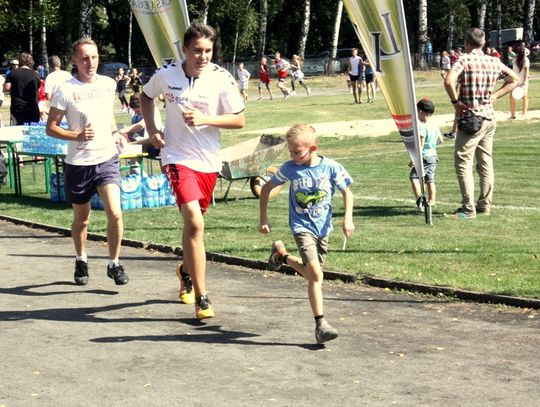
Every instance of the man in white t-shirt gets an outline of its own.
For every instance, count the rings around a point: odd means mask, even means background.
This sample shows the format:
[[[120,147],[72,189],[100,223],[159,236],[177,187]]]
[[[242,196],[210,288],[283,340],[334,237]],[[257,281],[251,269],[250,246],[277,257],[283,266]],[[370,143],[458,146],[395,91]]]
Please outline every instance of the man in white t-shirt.
[[[349,79],[352,87],[352,91],[354,98],[354,103],[357,104],[362,103],[361,99],[362,87],[360,81],[363,74],[364,68],[363,62],[362,58],[358,55],[358,51],[355,47],[351,50],[352,55],[349,59]]]
[[[73,62],[77,67],[77,74],[71,79],[63,84],[54,92],[47,123],[47,135],[70,141],[65,159],[64,181],[66,200],[73,206],[74,218],[71,230],[76,252],[75,271],[74,277],[77,285],[85,285],[88,281],[88,262],[85,246],[91,209],[90,201],[96,190],[102,199],[107,218],[107,239],[110,259],[107,268],[107,276],[113,279],[117,285],[128,284],[128,277],[119,261],[120,248],[123,232],[123,225],[120,198],[120,175],[117,145],[123,138],[116,130],[113,109],[116,85],[114,79],[96,74],[99,61],[97,45],[89,38],[83,38],[73,45]],[[65,116],[69,129],[64,129],[60,125]]]
[[[197,319],[211,318],[215,315],[207,295],[205,280],[206,259],[203,236],[204,226],[203,214],[207,211],[222,163],[220,155],[220,129],[231,129],[242,128],[245,123],[243,99],[237,89],[233,75],[211,62],[216,35],[213,27],[195,22],[185,31],[182,49],[186,59],[161,67],[144,87],[141,97],[141,106],[148,132],[155,147],[161,149],[161,158],[184,223],[182,242],[184,264],[177,266],[177,274],[180,279],[180,300],[185,303],[194,303]],[[154,121],[154,98],[164,95],[166,106],[166,120],[164,132],[159,131]]]
[[[50,101],[54,93],[58,88],[61,84],[71,79],[72,75],[68,72],[61,69],[61,61],[59,57],[54,55],[49,58],[49,63],[51,68],[51,72],[47,76],[45,79],[45,94],[46,98]]]

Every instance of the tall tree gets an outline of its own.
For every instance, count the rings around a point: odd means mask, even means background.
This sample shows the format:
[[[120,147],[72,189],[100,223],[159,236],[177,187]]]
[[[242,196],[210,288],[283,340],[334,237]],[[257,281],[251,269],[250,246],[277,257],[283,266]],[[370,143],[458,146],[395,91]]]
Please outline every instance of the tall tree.
[[[524,29],[523,38],[524,41],[528,42],[534,39],[534,24],[535,6],[536,8],[535,0],[525,0],[524,16],[523,25]]]
[[[79,37],[81,38],[92,37],[92,15],[93,7],[92,0],[81,0],[80,17],[80,24]]]
[[[266,46],[267,23],[268,15],[268,5],[267,0],[260,0],[260,16],[259,39],[259,44],[257,52],[257,55],[259,59],[264,55]]]
[[[428,38],[427,27],[428,29],[428,11],[427,0],[419,0],[419,4],[418,7],[419,11],[418,28],[418,38],[417,49],[418,65],[421,69],[425,69],[427,64],[426,57],[426,46]]]
[[[338,0],[337,5],[332,36],[332,42],[330,48],[330,54],[328,60],[326,64],[325,69],[326,74],[330,74],[334,73],[335,66],[332,62],[336,59],[337,53],[337,47],[338,43],[342,17],[343,11],[343,0]]]
[[[304,58],[307,39],[309,32],[310,21],[311,7],[311,0],[304,0],[303,16],[303,20],[301,23],[301,33],[298,46],[298,54],[302,59]]]

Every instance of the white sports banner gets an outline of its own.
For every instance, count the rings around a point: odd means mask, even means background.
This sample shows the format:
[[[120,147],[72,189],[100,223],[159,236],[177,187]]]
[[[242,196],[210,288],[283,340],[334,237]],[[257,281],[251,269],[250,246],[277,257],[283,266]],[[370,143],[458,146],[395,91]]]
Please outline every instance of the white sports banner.
[[[185,0],[129,0],[130,6],[136,18],[157,66],[160,66],[169,61],[182,58],[182,53],[181,48],[183,35],[189,25],[189,17]]]
[[[423,180],[424,174],[417,123],[416,98],[413,79],[413,74],[408,43],[406,24],[402,1],[398,0],[343,0],[348,14],[358,36],[364,52],[375,72],[378,84],[384,96],[402,139],[419,175]]]

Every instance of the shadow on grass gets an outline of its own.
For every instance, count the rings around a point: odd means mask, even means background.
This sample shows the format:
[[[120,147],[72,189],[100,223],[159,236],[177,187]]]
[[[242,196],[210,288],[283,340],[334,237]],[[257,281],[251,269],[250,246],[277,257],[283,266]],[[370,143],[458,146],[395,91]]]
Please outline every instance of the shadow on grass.
[[[40,209],[57,210],[71,210],[71,206],[65,202],[53,202],[47,197],[41,197],[26,195],[17,196],[13,194],[1,194],[0,196],[3,204],[10,204],[15,205],[35,207]]]
[[[377,206],[374,205],[370,206],[358,206],[354,207],[353,212],[353,217],[395,217],[409,215],[413,214],[417,214],[416,210],[410,206],[405,205],[401,206]],[[338,210],[334,212],[334,217],[344,217],[344,210]]]

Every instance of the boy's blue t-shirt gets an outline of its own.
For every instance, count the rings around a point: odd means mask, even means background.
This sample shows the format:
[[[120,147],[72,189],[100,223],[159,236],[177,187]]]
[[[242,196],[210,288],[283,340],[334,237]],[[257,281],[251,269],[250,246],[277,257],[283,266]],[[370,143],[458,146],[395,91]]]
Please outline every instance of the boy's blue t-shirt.
[[[311,233],[318,237],[323,237],[328,235],[332,229],[332,200],[336,187],[342,191],[352,184],[353,180],[343,166],[329,158],[321,157],[321,161],[317,166],[311,167],[295,164],[292,160],[285,162],[271,180],[276,185],[281,185],[290,180],[289,197],[289,226],[294,234],[305,232]]]
[[[418,120],[418,126],[419,136],[424,139],[424,146],[422,152],[422,157],[432,156],[436,156],[437,154],[436,150],[439,139],[441,135],[440,129],[436,126],[431,124],[423,123]]]

